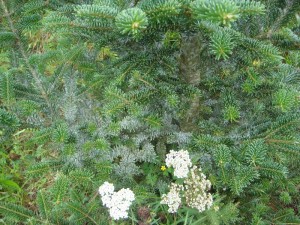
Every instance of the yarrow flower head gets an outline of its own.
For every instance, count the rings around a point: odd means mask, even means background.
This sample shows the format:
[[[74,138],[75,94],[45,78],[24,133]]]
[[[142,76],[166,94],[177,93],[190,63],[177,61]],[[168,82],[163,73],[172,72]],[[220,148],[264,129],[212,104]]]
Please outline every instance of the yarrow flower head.
[[[124,218],[128,218],[128,211],[132,203],[135,199],[135,195],[134,194],[131,190],[127,188],[125,189],[123,188],[117,192],[114,191],[114,185],[110,183],[106,182],[104,184],[99,187],[99,193],[104,206],[106,206],[109,210],[110,215],[114,220],[118,220]]]
[[[110,207],[112,195],[114,194],[114,185],[108,182],[104,182],[104,184],[100,186],[98,191],[101,196],[101,199],[103,203],[103,205],[109,208]]]
[[[201,168],[196,167],[198,166],[193,166],[193,167],[190,172],[189,177],[185,179],[184,183],[185,191],[185,197],[187,205],[193,208],[195,208],[200,212],[202,212],[212,206],[213,200],[212,196],[208,191],[210,190],[211,186],[211,181],[207,180],[205,175],[201,172]]]
[[[172,183],[170,187],[170,190],[168,194],[164,194],[162,195],[162,199],[161,204],[167,204],[169,208],[168,211],[169,213],[173,213],[177,212],[177,211],[181,204],[181,200],[180,193],[183,189],[183,186],[175,183]]]
[[[167,154],[166,159],[166,165],[174,167],[174,175],[178,178],[184,178],[183,185],[174,183],[171,183],[169,193],[162,195],[161,204],[167,204],[169,208],[167,212],[173,213],[177,213],[178,209],[182,203],[182,198],[186,199],[184,201],[189,207],[196,208],[200,213],[207,209],[211,207],[213,203],[213,199],[209,191],[211,187],[211,183],[197,166],[192,166],[188,151],[182,150],[176,152],[172,150]]]
[[[102,195],[111,194],[114,192],[114,185],[108,182],[104,182],[104,184],[99,187],[99,193],[102,197]]]
[[[166,156],[166,165],[169,167],[173,167],[174,169],[174,175],[179,178],[184,178],[188,176],[189,170],[189,169],[192,165],[189,155],[188,151],[184,150],[177,151],[171,150]]]

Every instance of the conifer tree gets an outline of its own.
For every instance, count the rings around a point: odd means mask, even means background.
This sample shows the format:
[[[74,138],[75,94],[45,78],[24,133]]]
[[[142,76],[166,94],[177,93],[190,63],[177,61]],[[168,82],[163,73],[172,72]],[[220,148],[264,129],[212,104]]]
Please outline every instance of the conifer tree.
[[[41,187],[35,188],[34,210],[22,205],[4,201],[0,203],[0,214],[7,225],[19,222],[26,224],[108,224],[108,215],[97,196],[97,188],[106,180],[114,181],[120,187],[130,187],[139,199],[135,206],[152,205],[151,201],[166,190],[170,177],[163,176],[159,169],[170,150],[188,149],[194,161],[200,165],[212,183],[215,205],[205,213],[182,210],[178,224],[231,224],[299,224],[300,146],[299,137],[300,25],[300,0],[125,0],[0,0],[0,133],[1,149],[11,150],[11,140],[20,132],[24,133],[23,148],[32,148],[36,163],[25,169],[24,179],[33,183],[45,177],[50,180]],[[151,224],[168,224],[156,213]],[[132,224],[138,222],[134,209],[131,215]]]

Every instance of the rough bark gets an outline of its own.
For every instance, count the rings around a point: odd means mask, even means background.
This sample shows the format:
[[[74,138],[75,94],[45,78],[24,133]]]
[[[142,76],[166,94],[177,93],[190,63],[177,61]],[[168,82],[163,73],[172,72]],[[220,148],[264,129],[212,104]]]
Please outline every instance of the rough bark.
[[[179,60],[180,60],[180,73],[182,80],[188,84],[195,86],[199,86],[201,76],[200,72],[201,64],[201,52],[203,51],[204,47],[201,42],[201,38],[199,34],[195,35],[195,36],[185,39],[181,46],[181,52]],[[188,109],[187,109],[186,113],[183,117],[180,122],[180,126],[182,131],[189,132],[193,131],[197,129],[197,120],[199,119],[200,103],[200,96],[196,95],[191,98],[187,100]]]

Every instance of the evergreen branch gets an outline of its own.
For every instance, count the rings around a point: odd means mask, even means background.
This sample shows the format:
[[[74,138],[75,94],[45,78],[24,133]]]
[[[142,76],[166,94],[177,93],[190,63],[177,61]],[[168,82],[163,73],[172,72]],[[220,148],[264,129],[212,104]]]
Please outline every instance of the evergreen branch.
[[[24,208],[23,207],[12,204],[2,204],[1,202],[0,207],[0,212],[4,213],[2,214],[13,218],[14,219],[19,221],[24,221],[33,217],[34,216],[33,212]],[[43,221],[37,219],[38,221],[43,222]]]
[[[50,211],[49,207],[50,207],[46,200],[46,196],[44,195],[43,191],[38,192],[37,201],[39,205],[39,210],[44,217],[45,217],[48,222],[49,220]]]
[[[12,16],[16,13],[18,13],[23,6],[22,5],[21,6],[22,2],[18,2],[18,5],[15,5],[13,10],[10,11],[8,15],[11,16]],[[0,21],[3,21],[1,20],[7,16],[5,14],[0,16]]]
[[[98,84],[102,82],[103,82],[100,78],[99,80],[95,82],[91,85],[85,90],[78,95],[76,96],[79,97],[83,95],[87,92],[91,90],[93,88]],[[129,73],[130,72],[132,68],[133,68],[138,64],[135,64],[131,66],[130,67],[129,66],[125,72],[120,75],[122,77]]]
[[[78,46],[76,46],[74,51],[71,51],[72,54],[71,55],[67,54],[65,56],[62,63],[63,65],[61,69],[59,74],[57,75],[55,79],[52,83],[51,87],[48,88],[49,92],[51,92],[55,87],[58,81],[60,76],[64,73],[67,66],[71,61],[72,60],[80,53],[84,50],[85,46],[84,45],[78,48]]]
[[[112,112],[115,112],[115,110],[121,109],[125,107],[126,103],[121,103],[117,105],[105,112],[110,115]]]
[[[17,89],[16,88],[15,92],[23,95],[31,96],[31,97],[43,99],[43,96],[36,94],[32,93],[28,93],[28,92]],[[22,99],[24,98],[20,98],[16,97],[16,99]]]
[[[10,86],[9,88],[10,84],[9,86],[9,80],[7,76],[6,81],[5,83],[7,88],[6,89],[7,99],[8,101],[8,105],[10,105],[10,97],[11,97],[10,93],[9,89],[10,91]]]
[[[73,28],[82,28],[94,30],[103,31],[109,31],[114,30],[110,27],[90,27],[86,25],[83,25],[77,24],[73,22],[68,22],[70,23],[65,22],[60,23],[56,22],[58,23],[51,23],[51,25],[62,27],[69,26]]]
[[[108,19],[114,19],[118,12],[115,8],[106,6],[92,5],[81,5],[75,8],[78,16],[87,18],[92,17]]]
[[[148,2],[145,2],[144,6],[143,8],[143,3],[142,6],[143,9],[145,6],[145,10],[146,14],[151,15],[152,19],[156,19],[162,17],[166,17],[172,15],[172,16],[177,15],[181,12],[180,11],[181,4],[179,1],[175,0],[168,0],[166,1],[154,1],[149,4]]]
[[[57,162],[52,162],[52,161],[50,162],[44,162],[40,164],[34,165],[28,169],[27,174],[32,176],[36,175],[40,175],[44,172],[46,172],[50,170],[48,169],[53,169],[51,170],[57,169],[61,167],[62,167],[61,163]]]
[[[0,220],[8,223],[74,225],[115,223],[99,204],[96,190],[100,182],[115,180],[117,189],[128,186],[134,190],[137,210],[129,212],[130,222],[160,224],[160,213],[164,214],[168,224],[233,224],[246,220],[253,224],[277,222],[299,222],[293,208],[299,199],[297,195],[300,151],[299,134],[299,66],[300,54],[296,48],[300,42],[297,15],[300,5],[297,0],[257,0],[63,0],[0,0],[0,12],[4,15],[0,25],[0,46],[4,48],[4,53],[0,53],[1,102],[0,113],[0,151],[8,160],[9,168],[14,165],[13,152],[23,150],[30,153],[30,157],[25,157],[25,182],[22,186],[25,192],[32,191],[30,182],[35,182],[40,189],[35,199],[29,201],[38,207],[39,212],[31,211],[23,206],[0,204]],[[159,166],[169,150],[182,148],[190,150],[192,162],[200,166],[209,177],[213,186],[213,206],[201,214],[195,209],[180,207],[177,215],[169,215],[160,203],[159,196],[166,191],[171,180],[171,169],[159,174]],[[136,219],[145,203],[151,205],[149,220]],[[43,94],[44,90],[55,112],[50,121],[47,117],[50,113]],[[3,6],[10,12],[20,4],[24,6],[13,14],[9,15],[2,10]],[[280,13],[289,4],[293,4],[279,22]],[[0,200],[10,202],[15,196],[4,196]],[[45,176],[51,177],[51,183],[37,179]],[[274,27],[270,40],[265,33]],[[46,37],[44,28],[55,32]],[[262,41],[257,38],[261,33],[265,34]],[[107,32],[96,32],[103,29],[112,29]],[[5,206],[13,211],[4,210]],[[265,12],[267,16],[259,16]]]
[[[69,183],[67,178],[63,176],[62,176],[57,180],[56,180],[52,189],[53,194],[53,198],[56,204],[60,204],[65,196],[68,190]]]
[[[277,163],[273,161],[267,161],[267,159],[264,163],[259,166],[255,167],[260,173],[270,178],[276,178],[274,179],[283,178],[287,178],[288,171],[286,167],[281,165],[282,164]]]
[[[10,74],[8,73],[9,74],[5,74],[1,77],[0,78],[0,97],[2,97],[3,101],[7,106],[9,109],[15,98],[14,93],[13,82]]]
[[[74,205],[74,204],[67,203],[67,206],[71,208],[82,215],[86,218],[87,218],[94,224],[99,225],[94,219],[89,216],[90,215],[81,210],[82,209],[75,206]]]
[[[124,101],[125,105],[128,104],[129,104],[133,101],[127,99],[124,97],[117,94],[113,92],[109,92],[109,95],[113,96],[119,99]]]
[[[275,223],[275,221],[281,219],[279,218],[283,218],[287,216],[288,215],[292,215],[293,213],[294,212],[289,212],[285,214],[277,217],[273,219],[272,220],[273,223]],[[283,223],[286,224],[295,224],[293,223]]]
[[[286,7],[274,23],[271,27],[266,33],[267,38],[269,38],[273,35],[274,31],[276,31],[282,22],[289,13],[293,6],[294,0],[287,0],[286,3],[287,1],[287,5]]]
[[[285,147],[281,146],[277,144],[272,144],[274,148],[280,149],[280,150],[294,155],[298,155],[300,158],[300,151],[292,150],[294,149],[289,149]]]
[[[299,122],[299,119],[297,119],[292,121],[291,121],[282,125],[278,127],[274,130],[265,136],[264,139],[268,139],[270,137],[274,134],[283,129],[283,128],[293,124]]]
[[[4,12],[4,15],[7,19],[8,20],[11,31],[14,33],[17,40],[17,44],[22,55],[28,68],[32,75],[34,79],[37,84],[39,89],[49,108],[52,116],[54,115],[50,101],[47,93],[46,92],[41,80],[37,72],[31,65],[29,61],[29,58],[23,46],[20,38],[18,34],[18,32],[13,23],[13,21],[10,16],[10,14],[5,4],[4,0],[0,0],[1,2],[2,8]]]
[[[136,79],[142,82],[150,87],[154,89],[156,89],[155,86],[144,79],[143,79],[139,73],[135,73],[134,76]],[[144,74],[147,75],[148,75],[152,68],[151,68]]]
[[[268,143],[275,143],[290,144],[295,144],[300,145],[300,143],[298,141],[290,140],[273,139],[266,139],[264,140]]]
[[[259,2],[246,0],[237,0],[236,2],[239,7],[240,7],[239,12],[243,14],[249,15],[262,14],[265,12],[265,6]]]

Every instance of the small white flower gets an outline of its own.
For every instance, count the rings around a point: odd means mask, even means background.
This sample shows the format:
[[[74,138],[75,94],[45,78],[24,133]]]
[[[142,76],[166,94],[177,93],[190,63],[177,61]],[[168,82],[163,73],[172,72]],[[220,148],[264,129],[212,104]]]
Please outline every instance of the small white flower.
[[[104,184],[103,184],[99,187],[98,191],[101,196],[101,199],[103,203],[103,205],[109,208],[111,203],[111,199],[114,192],[114,185],[108,182],[104,182]]]
[[[199,169],[195,166],[191,169],[190,174],[190,176],[184,180],[185,188],[184,197],[185,195],[187,205],[193,208],[195,208],[200,212],[210,208],[213,204],[213,200],[212,195],[208,192],[211,187],[211,183],[208,179],[207,181],[205,174],[201,173],[201,169]]]
[[[180,191],[184,188],[182,187],[184,186],[173,183],[172,182],[169,193],[168,194],[164,194],[162,195],[162,199],[160,203],[163,204],[167,204],[169,208],[168,211],[170,213],[176,213],[181,204],[181,202]]]
[[[200,213],[211,207],[213,203],[213,198],[209,191],[211,187],[211,183],[201,171],[201,169],[196,166],[192,166],[192,164],[187,151],[181,150],[177,152],[171,150],[169,154],[167,154],[166,161],[166,165],[174,167],[174,176],[180,178],[184,178],[183,185],[173,183],[171,184],[169,193],[162,195],[161,204],[167,204],[169,208],[167,212],[173,213],[177,212],[181,204],[183,198],[187,206],[197,209]]]
[[[117,207],[113,207],[109,209],[110,216],[115,220],[124,219],[128,218],[128,213],[125,211]]]
[[[104,206],[105,206],[110,209],[109,210],[110,215],[114,220],[118,220],[124,218],[128,218],[128,211],[132,203],[135,199],[134,193],[129,189],[125,189],[123,188],[117,192],[114,192],[114,185],[107,182],[104,183],[104,184],[99,187],[99,193]]]
[[[114,185],[108,182],[105,182],[100,186],[98,191],[101,196],[112,194],[114,191]]]
[[[179,178],[184,178],[188,176],[189,170],[192,165],[189,155],[188,151],[184,150],[177,151],[171,150],[166,156],[166,165],[169,167],[174,167],[174,175]]]
[[[101,199],[103,203],[103,205],[109,208],[111,207],[111,201],[112,203],[111,199],[112,201],[112,195],[105,195],[101,197]]]
[[[182,167],[175,167],[174,174],[175,176],[179,178],[183,178],[187,177],[189,172],[189,168],[184,166]]]

